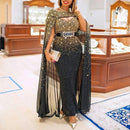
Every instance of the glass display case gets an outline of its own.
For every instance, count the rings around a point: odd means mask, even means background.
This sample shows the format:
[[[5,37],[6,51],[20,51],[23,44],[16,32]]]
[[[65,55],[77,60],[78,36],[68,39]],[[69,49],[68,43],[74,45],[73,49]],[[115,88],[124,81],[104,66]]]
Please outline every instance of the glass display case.
[[[48,11],[52,8],[54,7],[54,3],[53,3],[48,0],[34,0],[30,1],[24,1],[23,4],[23,23],[34,24],[45,24],[45,20],[47,16]]]
[[[117,2],[112,5],[111,6],[110,22],[110,28],[119,29],[129,29],[130,27],[130,2],[126,1],[118,0]]]
[[[121,88],[126,87],[130,85],[130,33],[126,31],[122,31],[118,30],[120,31],[113,31],[95,32],[91,32],[91,58],[92,78],[92,91],[97,92],[107,92],[115,90]]]
[[[130,53],[130,34],[125,31],[116,31],[112,32],[91,32],[91,54],[97,56],[95,55],[104,56],[113,56],[119,54],[123,54]]]

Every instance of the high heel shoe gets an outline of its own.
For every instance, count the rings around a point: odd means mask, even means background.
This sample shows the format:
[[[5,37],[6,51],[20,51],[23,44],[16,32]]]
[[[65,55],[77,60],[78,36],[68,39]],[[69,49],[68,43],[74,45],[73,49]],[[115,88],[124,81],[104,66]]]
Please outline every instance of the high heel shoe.
[[[76,122],[73,123],[69,121],[70,126],[74,129],[76,127],[78,119],[76,117]]]
[[[61,120],[65,115],[61,109],[59,117]]]
[[[76,127],[77,123],[78,122],[74,123],[70,122],[70,126],[74,129]]]
[[[59,118],[62,119],[65,115],[60,113]]]

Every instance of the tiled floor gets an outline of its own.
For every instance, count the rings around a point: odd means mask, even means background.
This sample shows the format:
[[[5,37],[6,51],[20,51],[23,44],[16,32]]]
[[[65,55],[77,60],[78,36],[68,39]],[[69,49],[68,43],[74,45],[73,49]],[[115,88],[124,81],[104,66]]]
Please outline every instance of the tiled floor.
[[[0,130],[72,130],[72,129],[69,125],[66,120],[62,119],[61,121],[58,117],[47,118],[41,119],[37,117],[36,109],[36,105],[37,87],[38,83],[41,58],[41,55],[34,55],[18,56],[8,57],[1,53],[0,54],[0,77],[11,76],[13,80],[17,83],[23,88],[18,91],[14,91],[1,94],[0,95]],[[92,93],[92,103],[98,101],[118,95],[126,92],[130,91],[130,87],[127,87],[122,89],[107,93],[106,94],[102,93]],[[78,121],[78,124],[75,130],[97,130],[97,127],[95,126],[89,121],[85,118],[84,117],[82,121]],[[0,82],[0,87],[4,85],[5,83]]]

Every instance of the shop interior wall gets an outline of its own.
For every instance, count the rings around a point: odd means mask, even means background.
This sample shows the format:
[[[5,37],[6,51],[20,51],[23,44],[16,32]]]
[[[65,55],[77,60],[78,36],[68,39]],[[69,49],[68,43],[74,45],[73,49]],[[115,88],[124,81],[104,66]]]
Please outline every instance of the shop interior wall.
[[[94,26],[95,27],[100,28],[104,28],[105,26],[105,21],[106,23],[105,17],[106,19],[105,15],[106,15],[105,9],[106,3],[107,0],[77,0],[77,5],[83,16],[88,22],[89,24],[93,24]],[[21,23],[22,25],[23,19],[23,3],[22,5],[23,0],[12,0],[12,19],[11,23],[15,24],[19,24]],[[57,8],[58,7],[57,0],[49,0],[55,3],[55,7],[53,8]]]
[[[14,24],[22,24],[23,22],[23,0],[12,0],[12,12],[11,10],[12,14],[12,18],[11,23]]]
[[[77,0],[77,5],[81,13],[88,22],[89,24],[93,24],[95,28],[109,28],[110,22],[110,5],[111,5],[117,1],[118,0]],[[22,24],[23,22],[23,1],[25,0],[12,0],[12,3],[11,0],[0,0],[0,24],[3,23],[7,23],[18,24]],[[49,0],[55,3],[55,8],[57,8],[58,7],[57,0]],[[8,22],[7,20],[6,9],[6,5],[8,5]],[[130,1],[130,0],[124,0],[126,1]],[[12,11],[11,9],[12,6]]]
[[[25,0],[12,0],[12,18],[11,23],[16,24],[22,24],[23,22],[23,1],[27,1]],[[77,0],[77,3],[78,7],[85,18],[88,20],[89,16],[89,1],[91,0]],[[57,1],[59,0],[49,0],[55,3],[55,7],[53,8],[58,8],[58,6]]]

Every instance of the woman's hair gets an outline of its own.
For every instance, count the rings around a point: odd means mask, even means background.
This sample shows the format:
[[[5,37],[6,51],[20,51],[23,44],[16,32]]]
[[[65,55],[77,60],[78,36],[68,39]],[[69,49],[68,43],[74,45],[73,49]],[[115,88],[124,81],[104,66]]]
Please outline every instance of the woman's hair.
[[[72,4],[68,7],[71,8],[71,11],[74,12],[76,5],[76,0],[72,0]],[[62,5],[61,0],[58,0],[58,4],[61,8]]]

